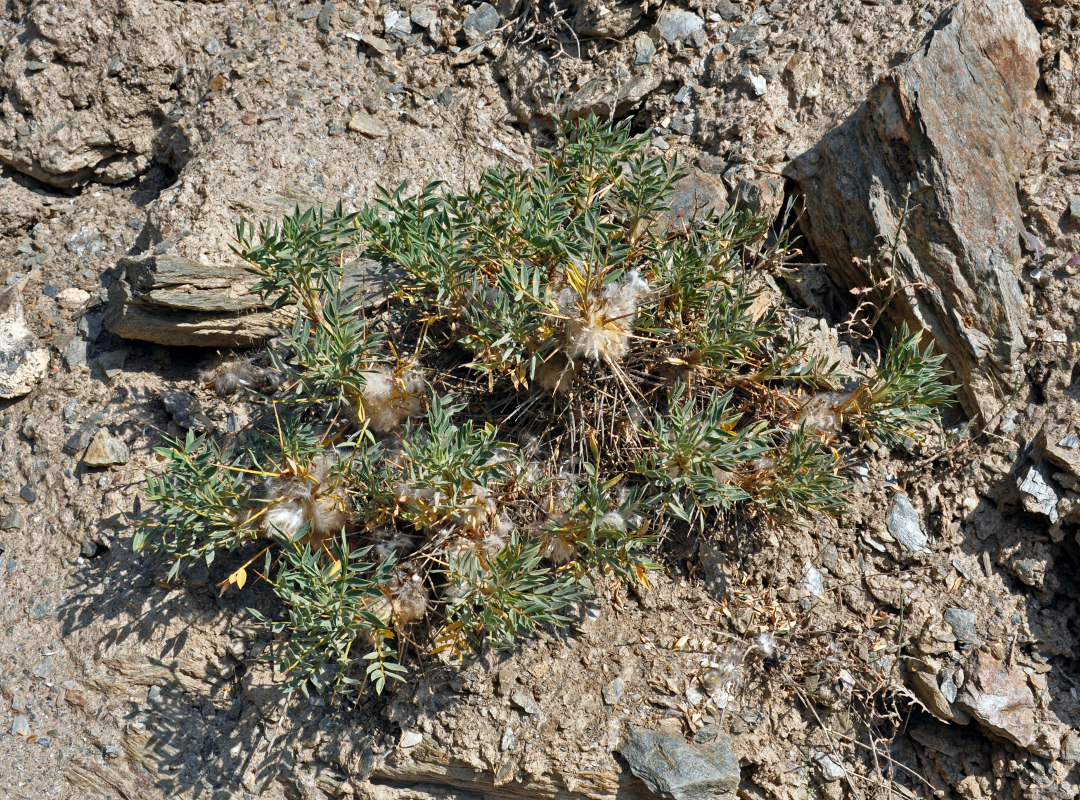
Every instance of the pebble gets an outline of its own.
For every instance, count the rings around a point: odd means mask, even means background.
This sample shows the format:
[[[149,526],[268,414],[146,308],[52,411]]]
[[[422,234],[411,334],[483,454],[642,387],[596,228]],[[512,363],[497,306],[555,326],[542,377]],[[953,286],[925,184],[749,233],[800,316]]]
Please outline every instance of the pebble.
[[[317,28],[325,33],[329,33],[331,29],[330,22],[331,16],[336,10],[336,4],[330,0],[327,0],[322,7],[317,16],[316,24]]]
[[[114,742],[112,743],[106,743],[104,747],[104,754],[106,758],[118,758],[122,753],[122,749],[119,744]]]
[[[420,744],[423,740],[423,733],[416,731],[406,731],[402,734],[399,745],[402,749],[406,749],[414,747]]]
[[[843,767],[840,765],[827,754],[819,754],[816,759],[822,773],[822,776],[826,782],[830,782],[837,781],[845,777],[846,773]]]
[[[87,343],[81,336],[75,335],[63,347],[61,353],[64,361],[69,371],[74,371],[86,363],[88,348]]]
[[[535,715],[540,712],[540,708],[532,694],[522,690],[517,690],[511,696],[511,702],[516,706],[529,715]]]
[[[898,493],[895,497],[893,505],[886,518],[886,527],[893,538],[911,552],[917,552],[925,548],[928,543],[928,539],[921,526],[921,521],[918,513],[906,495]]]
[[[418,3],[412,6],[410,10],[410,16],[411,22],[424,29],[430,29],[437,19],[437,15],[434,9],[430,5]]]
[[[751,74],[749,77],[749,81],[753,92],[756,97],[760,97],[766,94],[767,90],[767,81],[765,77],[759,75]]]
[[[11,730],[12,734],[22,736],[28,736],[30,732],[29,722],[24,715],[16,715],[13,720]]]
[[[107,429],[103,427],[98,429],[90,443],[83,458],[83,463],[90,467],[107,467],[127,463],[130,458],[130,453],[126,444],[120,439],[111,435]]]
[[[617,677],[603,687],[602,692],[603,699],[606,704],[610,706],[616,705],[623,695],[626,688],[625,683],[622,678]]]
[[[60,306],[66,309],[73,310],[79,309],[83,306],[90,300],[92,295],[88,292],[82,289],[75,287],[69,287],[59,291],[56,298]]]
[[[476,9],[465,21],[461,27],[469,44],[475,44],[487,38],[501,23],[501,18],[497,10],[487,2],[480,4]]]
[[[808,562],[804,566],[804,575],[802,583],[805,588],[815,597],[819,598],[824,596],[824,578],[822,573]]]
[[[32,620],[38,620],[50,615],[51,612],[48,606],[45,602],[38,602],[33,605],[30,610],[29,615]]]
[[[635,55],[634,64],[639,66],[651,64],[656,53],[656,48],[651,38],[646,33],[640,33],[634,38]]]
[[[29,483],[26,484],[20,489],[19,494],[20,499],[29,504],[34,502],[39,498],[36,491]]]
[[[363,110],[357,110],[351,116],[347,126],[349,130],[359,133],[372,138],[377,138],[389,136],[389,129],[385,123]]]
[[[944,620],[951,628],[958,642],[965,644],[971,644],[977,639],[977,633],[975,627],[975,614],[969,610],[953,607],[945,610],[943,616]]]
[[[669,9],[661,13],[656,23],[655,30],[662,39],[670,45],[689,37],[693,33],[704,29],[704,20],[696,14],[682,9]]]
[[[1080,196],[1072,196],[1069,200],[1069,213],[1073,223],[1079,225],[1080,225]]]
[[[515,741],[514,730],[508,726],[505,730],[501,738],[500,747],[501,751],[506,752],[513,748]]]
[[[720,735],[708,744],[687,743],[681,732],[645,728],[632,725],[618,751],[626,760],[632,773],[642,780],[655,795],[674,798],[674,800],[697,800],[733,797],[741,779],[739,761],[732,749],[730,738]]]
[[[34,665],[32,669],[32,674],[38,678],[44,679],[50,676],[55,671],[55,662],[51,656],[46,656],[43,660]]]
[[[1030,468],[1025,476],[1019,483],[1019,489],[1024,508],[1032,513],[1040,513],[1047,517],[1051,523],[1056,523],[1058,519],[1058,506],[1059,498],[1056,490],[1038,464]]]

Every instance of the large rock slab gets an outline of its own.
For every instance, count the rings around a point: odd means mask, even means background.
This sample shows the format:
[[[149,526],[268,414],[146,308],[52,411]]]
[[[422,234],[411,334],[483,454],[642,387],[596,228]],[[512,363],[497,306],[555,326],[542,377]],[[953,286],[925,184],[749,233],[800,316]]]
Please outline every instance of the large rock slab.
[[[727,797],[733,798],[740,781],[740,766],[727,737],[719,737],[715,742],[707,744],[689,743],[677,732],[631,726],[626,739],[619,752],[627,761],[632,772],[644,782],[655,795],[681,800],[722,800]]]
[[[1036,87],[1040,49],[1038,35],[1019,0],[965,0],[941,19],[917,53],[881,78],[854,115],[788,168],[807,199],[804,231],[828,267],[830,279],[845,295],[850,288],[872,286],[890,271],[897,291],[885,316],[894,325],[906,320],[932,333],[962,382],[961,401],[969,413],[991,415],[998,406],[996,385],[1007,376],[1022,345],[1025,316],[1017,276],[1020,253],[1018,235],[1022,226],[1016,183],[1031,146],[1038,141]],[[907,193],[911,208],[891,267],[878,260],[872,277],[859,261],[879,255],[883,243],[896,240]]]

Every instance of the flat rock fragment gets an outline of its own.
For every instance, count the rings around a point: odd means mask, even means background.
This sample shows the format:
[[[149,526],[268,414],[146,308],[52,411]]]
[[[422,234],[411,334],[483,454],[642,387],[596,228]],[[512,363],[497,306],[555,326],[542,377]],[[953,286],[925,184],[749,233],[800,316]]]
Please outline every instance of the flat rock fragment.
[[[49,349],[29,330],[21,297],[15,285],[0,291],[0,398],[9,399],[23,396],[32,390],[45,375],[50,361]]]

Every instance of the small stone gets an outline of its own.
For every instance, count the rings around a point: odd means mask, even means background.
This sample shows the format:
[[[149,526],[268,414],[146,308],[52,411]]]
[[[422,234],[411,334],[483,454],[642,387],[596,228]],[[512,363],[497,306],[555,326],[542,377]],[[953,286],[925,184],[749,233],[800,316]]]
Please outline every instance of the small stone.
[[[357,110],[351,116],[347,126],[350,131],[357,132],[372,138],[377,138],[389,136],[389,129],[385,123],[363,110]]]
[[[59,291],[56,298],[59,305],[65,309],[74,310],[81,308],[89,301],[92,295],[88,292],[82,289],[75,287],[69,287]]]
[[[626,688],[625,683],[622,678],[617,677],[603,687],[602,692],[603,699],[606,704],[610,706],[616,705],[623,695]]]
[[[640,33],[634,38],[635,56],[634,64],[639,66],[651,64],[656,53],[656,49],[655,45],[650,37],[644,33]]]
[[[372,34],[365,34],[361,37],[361,41],[369,47],[377,52],[381,55],[389,55],[395,52],[396,46],[379,37]]]
[[[901,493],[896,495],[893,505],[886,518],[886,528],[893,538],[911,552],[917,552],[925,548],[928,543],[928,539],[921,526],[921,521],[918,513],[906,495]]]
[[[80,367],[85,365],[87,356],[88,349],[87,342],[81,336],[75,335],[63,347],[61,353],[68,370],[74,371]]]
[[[846,773],[843,767],[826,754],[819,754],[815,759],[820,767],[823,779],[827,782],[837,781],[845,777]]]
[[[1045,468],[1040,465],[1031,467],[1019,484],[1022,502],[1026,510],[1032,513],[1039,513],[1047,517],[1051,523],[1057,522],[1059,497],[1048,476],[1044,474]]]
[[[659,36],[670,45],[689,37],[691,34],[704,28],[704,20],[696,14],[682,9],[671,9],[661,12],[654,29]]]
[[[97,432],[91,441],[83,458],[83,463],[90,467],[106,467],[128,463],[130,455],[127,445],[120,439],[111,435],[106,428],[102,427]]]
[[[1058,442],[1058,446],[1068,449],[1076,449],[1080,441],[1080,437],[1075,433],[1070,433]]]
[[[970,644],[976,641],[977,635],[975,627],[975,616],[972,611],[954,607],[945,610],[943,617],[945,621],[951,628],[958,642],[962,644]]]
[[[485,2],[480,4],[472,14],[464,21],[462,28],[467,41],[471,44],[476,44],[485,39],[501,25],[501,18],[497,10],[490,4]]]
[[[1072,222],[1077,225],[1080,225],[1080,196],[1073,196],[1069,198],[1069,212]]]
[[[399,745],[402,749],[406,749],[414,747],[420,744],[423,740],[423,733],[416,731],[406,731],[402,734]]]
[[[802,584],[812,596],[820,598],[824,596],[824,578],[821,572],[807,562],[804,567],[804,574]]]
[[[31,484],[27,483],[20,488],[19,495],[20,499],[29,504],[34,502],[39,498],[36,491]]]
[[[55,668],[54,659],[50,656],[46,656],[42,661],[35,664],[31,671],[34,676],[41,679],[47,678],[54,672]]]
[[[513,748],[515,741],[515,737],[513,729],[509,726],[505,729],[501,739],[500,746],[500,750],[504,752],[508,751]]]
[[[197,431],[208,431],[213,428],[213,424],[203,411],[197,400],[188,393],[177,390],[168,390],[160,393],[163,403],[175,422],[185,429]]]
[[[93,558],[97,556],[99,549],[99,545],[88,536],[84,536],[81,543],[80,550],[81,555],[87,558]]]
[[[749,77],[749,81],[753,92],[756,97],[760,97],[765,95],[767,91],[767,81],[765,77],[759,75],[751,74]]]
[[[336,10],[335,3],[330,0],[326,1],[317,15],[316,25],[318,29],[326,33],[330,33],[330,22],[331,16]]]
[[[432,6],[423,3],[413,4],[410,10],[410,16],[411,22],[419,27],[430,30],[431,26],[435,23],[437,16],[436,12]]]
[[[67,703],[74,706],[85,708],[89,706],[89,701],[78,692],[71,688],[67,688],[64,692],[64,698]]]
[[[23,715],[16,715],[13,721],[11,730],[12,734],[25,737],[29,736],[30,730],[28,719]]]
[[[119,758],[122,754],[122,749],[120,745],[116,743],[106,743],[104,747],[104,754],[106,758]]]
[[[203,48],[204,52],[212,56],[216,56],[220,51],[220,42],[216,39],[212,38],[204,41]]]
[[[39,601],[32,606],[30,610],[29,615],[32,620],[38,620],[50,615],[52,613],[46,603]]]
[[[532,694],[522,690],[517,690],[511,696],[511,703],[516,706],[529,715],[535,715],[540,712],[540,708]]]

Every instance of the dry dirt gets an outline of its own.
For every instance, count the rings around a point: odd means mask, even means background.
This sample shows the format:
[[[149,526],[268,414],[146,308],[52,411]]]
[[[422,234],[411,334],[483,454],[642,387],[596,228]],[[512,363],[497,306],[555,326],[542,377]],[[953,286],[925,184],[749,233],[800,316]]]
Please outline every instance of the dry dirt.
[[[1053,252],[1020,265],[1030,315],[1024,383],[978,436],[967,435],[959,416],[910,451],[855,464],[857,493],[851,513],[785,530],[744,532],[734,523],[704,540],[675,546],[648,593],[610,587],[565,631],[454,667],[432,661],[416,684],[383,698],[283,700],[266,656],[270,641],[244,611],[260,601],[257,585],[218,596],[224,566],[169,587],[161,568],[130,552],[142,481],[162,438],[193,425],[228,430],[235,411],[196,383],[214,352],[122,340],[101,326],[123,255],[169,251],[213,265],[230,262],[229,239],[239,214],[261,219],[297,202],[364,202],[376,186],[436,177],[462,187],[491,164],[526,165],[534,145],[547,143],[552,109],[633,115],[638,129],[656,126],[655,143],[737,187],[741,179],[761,185],[759,211],[781,213],[783,167],[854,110],[877,76],[913,51],[949,4],[943,0],[691,0],[687,6],[706,20],[703,43],[658,46],[650,65],[632,65],[660,9],[630,4],[499,3],[504,29],[474,47],[458,32],[470,6],[430,4],[439,24],[395,38],[384,30],[388,14],[418,12],[397,3],[301,3],[7,0],[0,22],[0,282],[21,285],[33,331],[53,350],[50,372],[28,396],[0,404],[0,798],[315,798],[644,797],[648,792],[615,753],[629,722],[666,726],[702,740],[730,733],[742,768],[741,798],[1076,798],[1080,749],[1076,484],[1063,472],[1059,521],[1034,513],[1016,487],[1040,456],[1039,432],[1056,442],[1077,428],[1080,280],[1070,260],[1080,249],[1080,91],[1071,66],[1080,61],[1080,9],[1068,1],[1027,3],[1042,36],[1041,135],[1019,187],[1028,230]],[[934,705],[941,683],[1011,698],[984,724]],[[911,497],[930,547],[912,554],[888,535],[886,517],[901,491]],[[90,435],[104,425],[128,444],[132,457],[124,466],[92,470],[79,459]],[[728,697],[710,702],[710,674],[718,663],[738,674]],[[385,127],[370,136],[347,127],[360,109]],[[752,646],[763,631],[776,640],[773,653]],[[768,91],[757,97],[749,76],[766,78]]]

